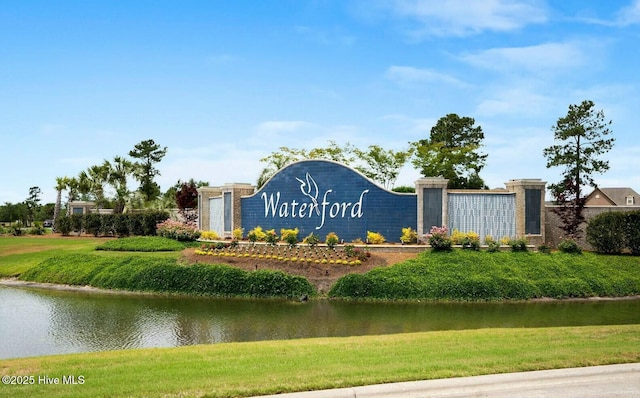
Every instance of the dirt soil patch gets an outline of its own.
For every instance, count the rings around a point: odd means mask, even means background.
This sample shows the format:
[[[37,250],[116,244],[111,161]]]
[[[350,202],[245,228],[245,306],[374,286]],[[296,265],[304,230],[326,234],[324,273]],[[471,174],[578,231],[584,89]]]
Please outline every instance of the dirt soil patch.
[[[357,266],[338,264],[292,263],[279,261],[250,258],[224,257],[226,258],[198,255],[194,253],[194,248],[183,250],[182,257],[183,261],[190,264],[201,263],[210,263],[225,264],[243,269],[247,271],[254,271],[260,269],[278,270],[290,274],[303,276],[315,286],[320,294],[326,293],[339,278],[350,273],[365,273],[374,268],[385,267],[417,257],[417,253],[387,252],[374,252],[368,260]]]

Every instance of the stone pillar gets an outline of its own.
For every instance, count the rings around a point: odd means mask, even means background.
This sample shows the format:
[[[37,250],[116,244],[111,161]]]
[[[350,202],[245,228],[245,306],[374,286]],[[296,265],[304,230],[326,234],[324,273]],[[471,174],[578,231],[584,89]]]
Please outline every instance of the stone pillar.
[[[209,198],[221,196],[222,192],[221,187],[202,187],[197,189],[198,195],[198,229],[204,231],[208,231],[210,227],[210,213]]]
[[[234,229],[238,228],[242,228],[242,220],[241,197],[252,195],[255,191],[255,186],[247,183],[233,183],[231,184],[225,184],[222,188],[222,195],[228,192],[231,196],[231,231],[224,230],[225,238],[230,238]]]
[[[508,191],[515,193],[516,238],[526,237],[529,244],[538,245],[545,243],[545,192],[546,182],[539,179],[517,179],[504,183]]]
[[[448,180],[441,177],[423,177],[415,182],[415,188],[417,196],[417,227],[418,239],[422,240],[425,234],[429,233],[432,226],[439,226],[446,225],[448,216],[447,195],[447,190]]]

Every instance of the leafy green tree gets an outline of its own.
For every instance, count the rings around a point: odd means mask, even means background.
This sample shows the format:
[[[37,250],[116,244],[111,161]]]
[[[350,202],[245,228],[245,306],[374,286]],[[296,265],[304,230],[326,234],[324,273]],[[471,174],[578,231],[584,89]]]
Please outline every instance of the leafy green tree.
[[[410,148],[405,151],[400,151],[386,150],[378,145],[370,145],[365,152],[356,148],[354,152],[364,164],[355,167],[362,173],[369,178],[380,183],[383,186],[388,189],[394,185],[400,171],[411,156],[414,148]]]
[[[584,221],[583,211],[585,198],[581,189],[586,185],[597,187],[593,178],[593,173],[603,173],[609,169],[609,162],[598,158],[613,148],[614,138],[609,138],[611,131],[609,127],[612,122],[605,120],[604,112],[595,110],[593,101],[586,100],[578,105],[570,105],[567,115],[560,118],[552,128],[554,138],[557,143],[544,149],[543,153],[547,160],[546,168],[557,167],[563,167],[561,182],[548,185],[558,206],[555,210],[563,222],[562,229],[570,238],[577,239],[581,236],[580,226]]]
[[[412,143],[414,150],[412,164],[426,177],[443,177],[449,180],[448,187],[454,189],[477,189],[486,188],[484,181],[480,178],[479,174],[485,163],[487,155],[479,153],[484,137],[481,126],[475,126],[475,119],[468,117],[460,117],[456,114],[449,114],[441,118],[431,130],[429,138]]]
[[[129,152],[129,156],[141,160],[135,164],[139,167],[135,175],[136,179],[140,182],[139,190],[147,203],[157,199],[161,192],[159,185],[154,181],[154,177],[161,174],[155,167],[155,164],[160,162],[166,154],[167,147],[163,148],[152,139],[142,141],[134,146],[134,149]]]
[[[336,142],[330,140],[329,145],[325,148],[314,148],[308,151],[304,149],[299,149],[284,147],[280,147],[278,151],[273,152],[267,157],[260,159],[261,162],[266,163],[266,166],[261,173],[257,182],[258,188],[262,187],[267,181],[281,169],[291,163],[307,159],[323,159],[336,161],[348,165],[354,162],[355,159],[353,155],[354,149],[352,145],[348,143],[343,147],[339,146]]]

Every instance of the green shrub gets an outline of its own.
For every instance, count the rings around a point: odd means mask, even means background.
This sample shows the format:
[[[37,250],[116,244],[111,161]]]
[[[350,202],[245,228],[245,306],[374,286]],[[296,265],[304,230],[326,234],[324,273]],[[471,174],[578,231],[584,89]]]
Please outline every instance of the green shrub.
[[[293,247],[297,245],[298,241],[298,236],[299,232],[298,228],[292,229],[283,229],[285,228],[281,229],[281,239],[285,242],[291,247]]]
[[[9,230],[12,235],[15,236],[19,236],[23,235],[23,233],[22,224],[19,222],[14,222],[9,226]]]
[[[102,232],[102,222],[101,215],[97,213],[90,213],[84,215],[83,226],[84,231],[89,234],[94,235],[95,237],[99,236]]]
[[[562,252],[564,253],[575,254],[579,254],[583,252],[575,240],[571,239],[562,239],[558,245],[558,249]]]
[[[115,234],[119,237],[128,237],[131,233],[130,226],[131,222],[130,222],[128,214],[119,214],[114,218],[113,225],[113,229]]]
[[[46,229],[44,227],[42,222],[34,222],[33,226],[31,227],[27,230],[27,234],[32,235],[43,235],[46,233]]]
[[[312,247],[316,247],[319,242],[320,244],[320,238],[312,232],[308,235],[308,236],[303,239],[303,243],[306,244],[307,244]]]
[[[640,255],[640,211],[631,211],[626,213],[625,222],[625,240],[628,248],[632,254],[636,256]]]
[[[66,216],[60,216],[56,219],[55,224],[55,230],[56,232],[60,232],[63,236],[68,236],[72,230],[72,226],[70,217]]]
[[[551,247],[545,244],[542,244],[537,247],[539,248],[537,248],[540,253],[549,254],[551,253]]]
[[[625,246],[625,214],[621,212],[606,212],[598,215],[589,220],[586,230],[586,240],[598,253],[613,254],[620,253]]]
[[[527,242],[526,238],[519,238],[515,239],[511,239],[509,242],[509,246],[511,247],[511,251],[516,252],[525,252],[528,250],[527,246]]]
[[[268,244],[272,245],[276,245],[278,241],[279,238],[275,231],[275,229],[273,229],[265,231],[265,240]]]
[[[84,219],[83,215],[79,214],[72,214],[70,217],[71,231],[75,232],[73,233],[81,234],[83,230],[83,225]]]

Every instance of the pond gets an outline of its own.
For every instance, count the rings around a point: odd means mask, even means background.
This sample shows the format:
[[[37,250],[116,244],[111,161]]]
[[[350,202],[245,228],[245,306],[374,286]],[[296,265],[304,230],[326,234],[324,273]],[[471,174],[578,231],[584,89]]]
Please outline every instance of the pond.
[[[197,344],[320,337],[387,334],[426,331],[489,328],[512,328],[621,324],[640,324],[640,300],[555,301],[551,302],[487,303],[377,303],[318,300],[304,303],[274,300],[222,299],[66,291],[0,286],[0,359],[55,354],[152,347],[172,347]]]

